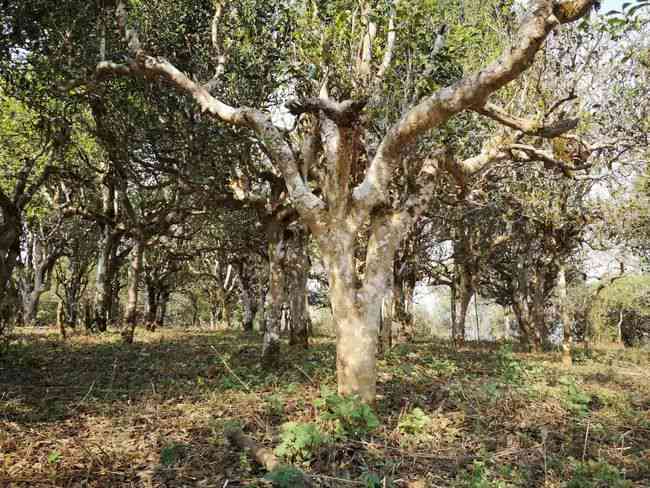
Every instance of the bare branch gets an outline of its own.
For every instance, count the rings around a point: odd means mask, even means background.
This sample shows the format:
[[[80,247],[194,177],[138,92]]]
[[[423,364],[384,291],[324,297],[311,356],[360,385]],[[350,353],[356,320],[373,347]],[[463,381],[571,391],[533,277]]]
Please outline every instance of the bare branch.
[[[321,96],[302,100],[293,99],[288,101],[285,105],[293,115],[299,115],[303,113],[317,113],[322,110],[326,117],[336,122],[338,126],[348,127],[354,124],[359,118],[361,112],[367,103],[367,100],[347,100],[343,102],[336,102],[329,98]]]
[[[578,126],[579,119],[575,118],[561,120],[549,125],[542,125],[532,120],[514,116],[508,113],[500,107],[491,103],[487,103],[483,107],[473,108],[473,110],[480,114],[488,117],[512,129],[520,131],[526,135],[545,138],[554,138],[574,129]]]

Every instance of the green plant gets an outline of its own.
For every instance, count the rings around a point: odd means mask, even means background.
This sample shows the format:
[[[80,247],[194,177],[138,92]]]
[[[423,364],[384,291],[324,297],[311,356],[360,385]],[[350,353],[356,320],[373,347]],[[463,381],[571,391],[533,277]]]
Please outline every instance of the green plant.
[[[48,456],[48,463],[52,464],[56,464],[60,462],[62,458],[61,454],[59,451],[53,450]]]
[[[300,488],[305,486],[303,474],[295,468],[290,466],[281,466],[276,469],[268,473],[264,478],[266,480],[271,482],[276,488]]]
[[[571,480],[564,485],[564,488],[627,488],[633,486],[631,482],[625,479],[618,469],[606,462],[592,461],[582,462],[577,463],[575,472]]]
[[[376,474],[369,472],[365,472],[361,477],[361,481],[364,483],[366,488],[380,488],[383,486],[382,481]]]
[[[573,412],[579,415],[586,415],[589,411],[589,404],[591,401],[591,396],[581,390],[576,383],[574,378],[569,376],[563,376],[558,379],[558,382],[565,387],[564,395],[563,399],[566,407]]]
[[[272,416],[281,416],[284,412],[284,400],[282,396],[276,394],[272,394],[267,397],[265,403],[264,408],[267,415]]]
[[[361,401],[357,396],[347,397],[343,397],[325,388],[321,391],[321,398],[316,400],[314,404],[321,409],[321,419],[325,421],[329,421],[334,423],[337,437],[342,438],[367,434],[375,430],[380,424],[377,417],[369,406]]]
[[[319,430],[318,426],[312,423],[289,422],[282,424],[280,437],[281,441],[275,450],[276,454],[289,460],[304,461],[312,458],[318,449],[327,441],[327,437]]]
[[[417,407],[410,412],[404,415],[398,422],[398,428],[401,432],[409,434],[418,434],[424,432],[431,422],[431,417],[425,414],[423,410]]]
[[[517,385],[521,383],[525,372],[525,368],[519,360],[515,357],[511,344],[505,344],[497,350],[496,356],[498,372],[504,383]]]
[[[170,466],[177,463],[185,456],[188,446],[182,444],[176,443],[172,443],[168,445],[163,447],[160,452],[160,463],[165,466]]]
[[[484,462],[480,461],[474,461],[471,470],[467,472],[463,477],[461,486],[465,488],[505,488],[505,483],[498,481],[490,481],[490,473],[488,468]]]

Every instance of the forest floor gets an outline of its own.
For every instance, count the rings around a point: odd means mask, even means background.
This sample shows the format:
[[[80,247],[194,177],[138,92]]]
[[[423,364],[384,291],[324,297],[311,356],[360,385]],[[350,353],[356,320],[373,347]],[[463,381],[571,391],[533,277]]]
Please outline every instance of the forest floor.
[[[195,486],[224,488],[270,486],[263,468],[224,438],[224,428],[237,424],[261,445],[275,449],[309,477],[316,487],[456,487],[479,488],[524,487],[650,487],[650,349],[576,351],[574,368],[561,367],[558,354],[515,354],[507,347],[453,349],[441,342],[419,342],[398,345],[379,362],[377,421],[360,404],[346,403],[335,395],[335,351],[332,339],[316,338],[308,351],[284,350],[280,370],[267,374],[257,366],[261,338],[228,331],[164,330],[153,333],[138,332],[134,345],[123,345],[117,332],[95,336],[75,335],[64,342],[51,330],[17,329],[17,339],[0,360],[0,486],[94,486]],[[292,486],[292,482],[283,482],[280,475],[275,486]]]

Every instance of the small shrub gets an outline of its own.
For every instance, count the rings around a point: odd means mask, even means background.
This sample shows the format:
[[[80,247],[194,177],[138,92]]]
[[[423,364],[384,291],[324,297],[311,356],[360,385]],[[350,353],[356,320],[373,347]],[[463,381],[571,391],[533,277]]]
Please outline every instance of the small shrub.
[[[279,456],[289,460],[304,461],[311,459],[316,453],[319,448],[327,441],[327,437],[320,431],[317,425],[311,423],[287,422],[282,425],[280,438],[281,442],[275,450],[275,453]]]
[[[521,383],[525,372],[525,368],[519,360],[515,357],[511,344],[505,344],[497,350],[496,356],[498,372],[504,382],[504,383],[516,385]]]
[[[498,481],[490,481],[490,473],[485,463],[480,461],[474,461],[472,468],[463,477],[461,486],[465,488],[505,488],[506,486],[504,482]]]
[[[631,482],[623,478],[623,476],[617,468],[605,462],[591,461],[578,463],[572,479],[565,484],[563,488],[628,488],[633,486]]]
[[[431,417],[427,416],[420,408],[416,407],[411,412],[404,415],[400,420],[398,424],[398,428],[401,432],[409,434],[420,434],[426,431],[431,422]]]
[[[316,400],[315,405],[321,409],[321,413],[320,418],[325,421],[334,422],[337,437],[342,438],[367,434],[375,430],[380,424],[379,420],[370,407],[362,402],[357,396],[349,397],[343,397],[324,388],[321,393],[321,398]]]
[[[173,465],[177,463],[184,458],[188,450],[189,446],[182,444],[177,443],[173,443],[163,447],[160,452],[160,463],[165,466],[169,466]]]
[[[565,387],[564,395],[564,404],[569,410],[579,415],[586,415],[589,411],[589,404],[591,400],[591,396],[582,391],[577,385],[574,378],[569,376],[564,376],[559,378],[558,382]]]
[[[294,467],[286,466],[282,466],[267,474],[264,479],[271,482],[275,488],[299,488],[304,486],[304,478],[301,472]]]

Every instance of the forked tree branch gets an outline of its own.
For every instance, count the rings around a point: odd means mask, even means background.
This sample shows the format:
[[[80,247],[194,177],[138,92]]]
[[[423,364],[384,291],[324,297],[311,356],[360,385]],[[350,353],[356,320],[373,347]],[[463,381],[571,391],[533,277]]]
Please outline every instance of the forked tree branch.
[[[548,35],[557,25],[574,21],[586,14],[592,7],[595,0],[575,0],[559,3],[555,0],[535,0],[530,12],[524,20],[519,31],[518,40],[494,62],[478,72],[464,78],[452,85],[441,89],[412,108],[392,127],[382,141],[362,183],[355,188],[353,195],[357,207],[362,207],[366,213],[387,198],[387,190],[395,168],[399,163],[406,147],[410,146],[417,138],[433,128],[443,125],[454,115],[471,107],[483,106],[490,95],[516,78],[533,64],[534,58]]]

